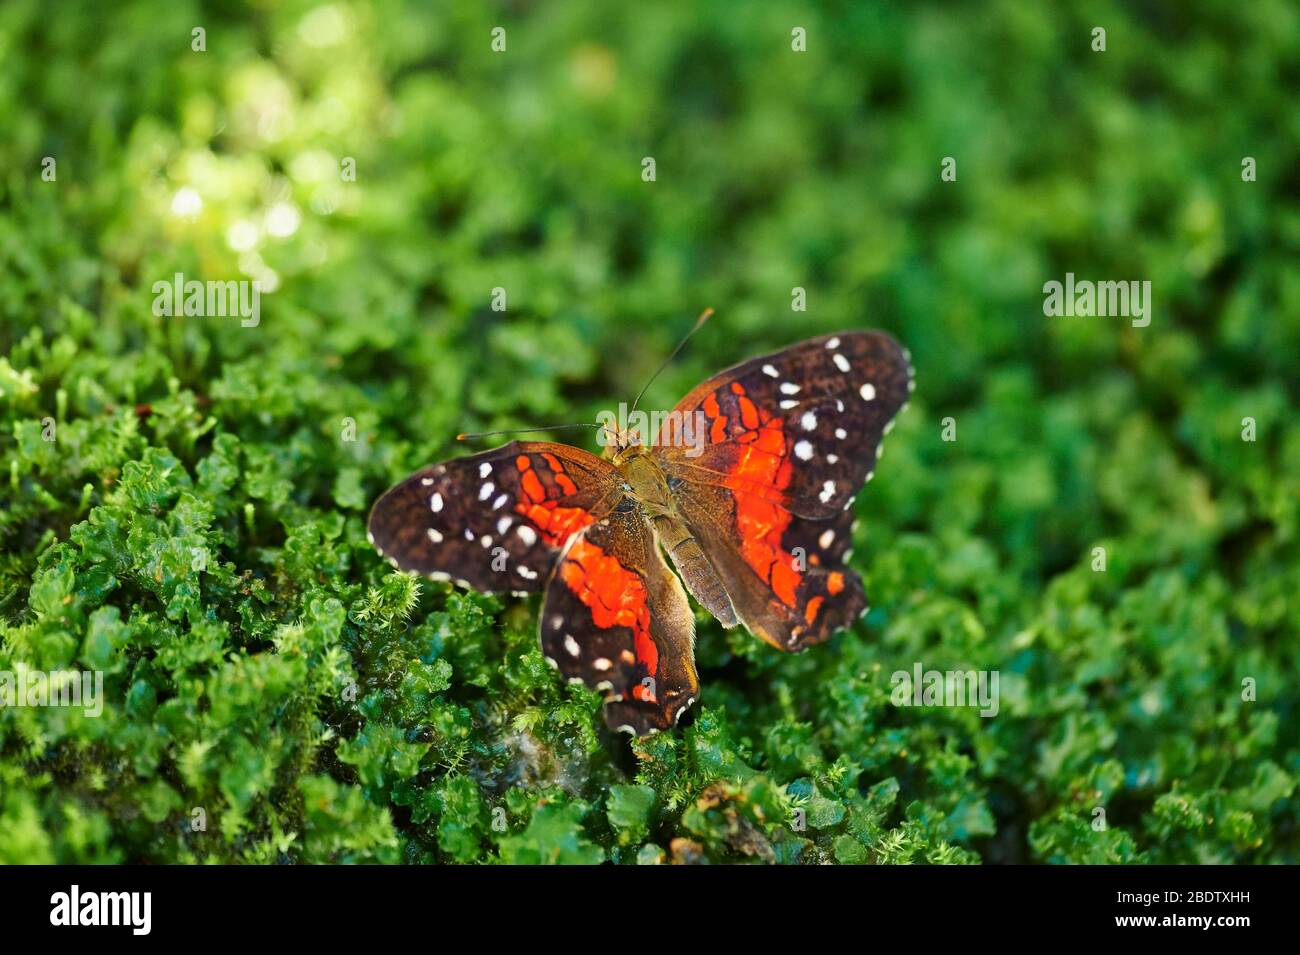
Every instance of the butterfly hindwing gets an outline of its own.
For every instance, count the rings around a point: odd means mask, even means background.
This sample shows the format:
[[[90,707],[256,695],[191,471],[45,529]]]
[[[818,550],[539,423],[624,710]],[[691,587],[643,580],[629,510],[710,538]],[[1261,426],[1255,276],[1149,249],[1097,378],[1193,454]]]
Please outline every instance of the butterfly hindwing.
[[[682,586],[663,560],[654,532],[644,513],[630,499],[577,535],[562,555],[546,591],[539,627],[543,654],[566,678],[606,692],[605,718],[610,728],[627,729],[638,735],[672,726],[699,694],[693,654],[694,621]]]
[[[680,512],[701,544],[729,596],[737,617],[751,632],[778,649],[794,652],[829,638],[836,631],[850,625],[868,606],[859,576],[842,563],[846,550],[837,542],[851,540],[852,511],[841,511],[830,518],[818,521],[797,517],[775,504],[714,486],[698,485],[679,497]]]
[[[451,579],[485,592],[542,591],[562,550],[573,535],[602,517],[617,498],[615,472],[610,464],[580,449],[546,442],[512,442],[497,449],[456,459],[419,471],[385,493],[373,507],[367,526],[372,544],[398,569],[440,579]]]

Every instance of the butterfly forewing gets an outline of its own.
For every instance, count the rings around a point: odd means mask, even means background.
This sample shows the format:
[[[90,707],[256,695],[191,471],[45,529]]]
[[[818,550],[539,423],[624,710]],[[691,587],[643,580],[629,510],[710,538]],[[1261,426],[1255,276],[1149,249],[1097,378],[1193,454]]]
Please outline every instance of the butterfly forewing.
[[[700,415],[706,440],[701,454],[676,439],[667,426],[658,443],[666,468],[682,479],[703,483],[720,483],[772,501],[803,517],[824,518],[845,507],[873,472],[882,438],[912,390],[912,370],[906,351],[884,332],[845,332],[810,339],[774,354],[746,361],[703,382],[677,405],[679,416]]]
[[[485,592],[542,591],[560,554],[572,536],[602,517],[618,499],[616,472],[608,462],[579,449],[546,442],[513,442],[491,451],[452,460],[416,473],[381,496],[371,512],[368,528],[372,545],[397,568],[437,579],[451,579]]]

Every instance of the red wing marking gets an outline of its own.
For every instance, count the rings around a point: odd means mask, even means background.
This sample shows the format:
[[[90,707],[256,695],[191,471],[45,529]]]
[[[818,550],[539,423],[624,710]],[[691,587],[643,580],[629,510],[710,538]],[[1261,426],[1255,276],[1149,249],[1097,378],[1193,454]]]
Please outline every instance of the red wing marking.
[[[527,456],[521,455],[516,460],[516,465],[521,474],[520,481],[521,487],[527,497],[534,502],[540,502],[545,499],[546,493],[541,481],[536,472],[532,470],[531,461]]]
[[[620,562],[584,537],[580,537],[571,546],[560,568],[560,576],[564,583],[591,612],[594,625],[603,630],[621,626],[632,631],[636,659],[645,665],[650,676],[655,676],[658,668],[658,649],[651,635],[648,596],[641,576],[624,568]],[[637,684],[631,687],[631,696],[639,701],[655,702],[654,694],[645,685]]]
[[[566,496],[576,494],[578,489],[575,484],[567,474],[562,464],[553,454],[543,453],[543,457],[552,471],[554,479]]]
[[[741,423],[747,431],[753,431],[760,427],[760,422],[758,410],[753,401],[747,397],[744,387],[738,382],[732,382],[731,391],[737,396],[737,404],[741,413]]]
[[[805,609],[805,619],[808,625],[812,627],[818,611],[824,599],[820,594],[810,599]]]
[[[727,417],[721,414],[721,410],[714,394],[710,394],[704,399],[703,408],[711,422],[710,439],[715,444],[724,442],[726,438],[727,424]]]
[[[543,538],[552,545],[562,547],[575,534],[594,521],[593,515],[581,508],[559,507],[555,500],[547,500],[545,490],[538,476],[531,468],[531,461],[526,455],[516,457],[516,465],[522,476],[520,481],[526,500],[520,500],[513,509],[528,518],[541,531]],[[560,462],[552,454],[543,454],[555,477],[556,482],[567,495],[577,492],[573,482],[563,471]]]

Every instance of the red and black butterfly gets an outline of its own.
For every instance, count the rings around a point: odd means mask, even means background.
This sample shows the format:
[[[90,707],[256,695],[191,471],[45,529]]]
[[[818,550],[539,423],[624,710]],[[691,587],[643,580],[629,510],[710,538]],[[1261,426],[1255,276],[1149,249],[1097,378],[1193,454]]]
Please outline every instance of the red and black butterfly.
[[[544,655],[568,679],[606,692],[605,718],[609,725],[638,735],[673,726],[699,694],[693,651],[694,621],[682,585],[661,556],[666,551],[689,592],[727,628],[742,624],[777,649],[794,652],[826,639],[867,609],[861,579],[847,565],[852,534],[854,494],[872,477],[882,441],[913,387],[909,355],[883,332],[844,332],[803,341],[772,355],[751,359],[708,379],[686,396],[652,443],[624,433],[605,449],[605,458],[560,443],[519,441],[421,470],[382,495],[369,517],[369,540],[396,568],[488,592],[544,592],[539,634]],[[684,443],[680,424],[689,414],[703,425],[703,442]]]

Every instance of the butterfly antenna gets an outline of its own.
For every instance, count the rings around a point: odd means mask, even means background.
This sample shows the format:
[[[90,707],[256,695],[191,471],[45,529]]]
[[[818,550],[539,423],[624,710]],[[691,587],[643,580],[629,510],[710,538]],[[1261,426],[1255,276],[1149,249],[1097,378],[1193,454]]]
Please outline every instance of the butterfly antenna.
[[[703,325],[713,315],[714,311],[711,307],[705,309],[697,319],[694,325],[680,341],[667,358],[652,375],[638,394],[633,403],[631,410],[635,410],[641,398],[648,388],[664,369],[670,364],[686,343]]]
[[[456,440],[461,441],[502,435],[546,431],[553,431],[578,428],[584,428],[603,429],[607,434],[618,438],[606,425],[590,423],[575,423],[558,425],[520,428],[471,433],[461,433],[456,436]]]

